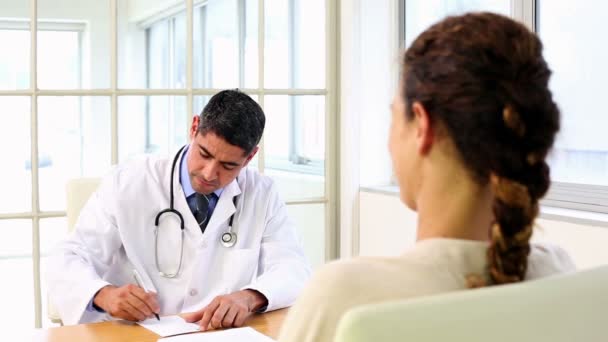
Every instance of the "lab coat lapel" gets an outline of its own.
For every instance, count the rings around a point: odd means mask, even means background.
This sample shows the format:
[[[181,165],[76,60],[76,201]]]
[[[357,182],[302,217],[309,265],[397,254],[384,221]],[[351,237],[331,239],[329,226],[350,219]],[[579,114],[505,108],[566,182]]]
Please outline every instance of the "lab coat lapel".
[[[202,239],[201,237],[200,228],[187,202],[180,180],[180,164],[184,151],[182,151],[172,175],[173,179],[174,207],[183,217],[185,228],[185,236],[186,244],[191,242],[195,245],[199,245]],[[166,168],[167,175],[171,175],[171,171],[173,159],[168,162],[167,170]],[[167,194],[167,200],[165,206],[169,208],[170,198],[170,194]],[[169,189],[169,177],[164,177],[166,180],[166,188]]]
[[[233,198],[241,194],[241,190],[239,185],[237,179],[235,179],[227,186],[225,188],[220,197],[211,217],[208,225],[206,230],[211,232],[217,229],[231,217],[236,211],[236,209],[233,202]]]

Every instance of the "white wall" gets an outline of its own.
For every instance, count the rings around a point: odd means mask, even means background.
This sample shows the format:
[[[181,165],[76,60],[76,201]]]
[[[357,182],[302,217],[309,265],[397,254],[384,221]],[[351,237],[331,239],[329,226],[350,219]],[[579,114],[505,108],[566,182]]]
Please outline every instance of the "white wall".
[[[393,256],[399,254],[415,242],[416,220],[416,213],[406,208],[401,202],[397,194],[387,194],[364,191],[360,194],[360,248],[361,255]],[[567,251],[573,259],[578,268],[588,268],[608,263],[608,227],[601,227],[589,225],[575,224],[553,219],[538,219],[532,241],[544,241],[559,245]]]
[[[183,5],[185,8],[185,1],[181,0],[128,0],[128,13],[129,21],[135,22],[144,20],[177,5]]]
[[[339,151],[340,164],[339,177],[339,256],[348,257],[358,254],[359,242],[359,185],[377,185],[390,182],[391,176],[390,163],[386,139],[390,122],[390,114],[389,107],[398,75],[398,0],[353,0],[340,2],[339,14],[340,20],[340,80]]]
[[[364,256],[393,256],[398,255],[404,251],[407,247],[414,244],[416,235],[416,213],[406,208],[396,195],[391,195],[362,191],[360,194],[360,220],[359,243],[359,255]]]
[[[360,103],[360,123],[361,127],[359,144],[360,152],[360,184],[364,186],[390,183],[392,173],[387,146],[387,142],[390,122],[390,105],[398,79],[399,67],[399,58],[396,1],[362,0],[360,10],[361,16],[359,20],[361,26],[359,31],[360,35],[360,94],[363,98]]]

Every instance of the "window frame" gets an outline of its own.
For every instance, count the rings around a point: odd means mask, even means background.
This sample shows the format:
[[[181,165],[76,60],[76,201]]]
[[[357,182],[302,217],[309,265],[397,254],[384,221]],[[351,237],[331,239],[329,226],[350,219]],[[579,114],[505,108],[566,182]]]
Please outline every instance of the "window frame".
[[[118,164],[119,158],[118,99],[127,96],[183,96],[187,98],[186,106],[188,113],[193,113],[194,96],[208,96],[216,94],[220,89],[193,87],[193,12],[196,5],[207,2],[203,0],[184,0],[176,5],[172,3],[162,4],[167,8],[154,8],[154,13],[147,12],[137,18],[131,18],[133,23],[141,29],[144,24],[153,22],[172,13],[186,9],[187,16],[186,29],[186,84],[184,88],[176,89],[168,89],[120,88],[118,84],[119,44],[118,34],[119,16],[119,0],[107,0],[107,7],[110,12],[109,20],[110,24],[109,33],[110,40],[109,51],[110,80],[109,87],[94,87],[74,89],[38,89],[37,84],[37,35],[38,27],[44,27],[44,20],[38,20],[38,0],[30,0],[28,14],[23,16],[22,23],[30,32],[29,70],[30,74],[29,88],[22,89],[0,90],[0,96],[21,96],[30,98],[30,131],[31,183],[32,189],[31,210],[24,212],[4,213],[0,215],[0,220],[15,219],[26,219],[31,221],[32,237],[32,254],[34,294],[35,328],[42,328],[42,315],[41,280],[40,229],[42,219],[66,217],[66,211],[44,211],[40,209],[38,150],[38,96],[98,96],[110,98],[110,124],[111,128],[110,147],[112,165]],[[260,105],[264,108],[264,97],[270,95],[319,95],[325,97],[325,142],[324,195],[317,197],[300,197],[285,201],[287,206],[322,205],[324,209],[324,243],[321,247],[324,251],[325,261],[334,259],[337,254],[337,244],[336,215],[338,208],[336,201],[337,138],[335,133],[338,120],[337,75],[338,52],[337,47],[339,12],[337,2],[330,0],[324,0],[325,9],[324,18],[326,24],[325,37],[325,84],[318,88],[289,88],[273,89],[265,87],[264,78],[264,62],[265,0],[257,0],[258,16],[258,84],[254,87],[240,89],[245,93],[258,96]],[[264,138],[261,139],[258,163],[259,172],[264,173]]]
[[[83,75],[83,41],[87,26],[87,22],[63,20],[38,20],[35,10],[32,10],[28,19],[18,19],[4,18],[0,19],[0,30],[21,30],[30,31],[30,65],[29,73],[30,79],[29,88],[21,90],[0,90],[0,96],[29,96],[31,117],[30,122],[31,141],[30,156],[30,165],[32,184],[32,208],[30,212],[1,214],[0,219],[26,219],[31,221],[32,233],[32,246],[31,253],[25,254],[2,256],[2,260],[24,259],[31,258],[33,267],[34,310],[35,324],[36,329],[42,327],[42,304],[40,270],[41,258],[48,255],[41,253],[40,242],[40,220],[66,216],[65,212],[41,211],[39,204],[39,175],[40,163],[39,158],[37,121],[38,113],[38,95],[44,95],[48,96],[61,95],[62,91],[54,89],[37,89],[37,31],[63,31],[76,32],[78,36],[78,86],[82,87]],[[82,94],[78,94],[79,119],[82,120]],[[77,90],[68,90],[68,92],[77,92]]]
[[[559,182],[552,182],[551,186],[545,197],[540,202],[542,207],[563,209],[579,211],[583,213],[587,212],[591,213],[608,214],[608,186]],[[534,32],[538,32],[539,0],[511,0],[511,17],[522,22]],[[405,0],[399,0],[399,44],[403,49],[405,42],[405,20],[406,16],[405,9]],[[598,220],[596,215],[594,220],[580,219],[571,215],[564,211],[563,218],[576,223],[587,223],[591,222],[598,225],[606,226],[608,222],[608,215],[604,220]],[[551,214],[551,218],[555,218],[561,215]],[[545,217],[544,216],[541,209],[541,217]]]
[[[277,158],[266,158],[266,168],[282,171],[324,176],[324,160],[304,157],[300,152],[302,149],[299,140],[297,125],[298,117],[296,110],[296,99],[293,95],[288,97],[289,151],[287,161]],[[175,55],[175,21],[177,17],[185,12],[185,8],[180,11],[172,11],[164,17],[159,17],[153,22],[146,23],[146,68],[148,77],[150,65],[150,31],[153,26],[163,24],[167,25],[169,62],[166,70],[169,82],[174,82],[173,67],[173,59]],[[245,0],[236,0],[238,13],[237,19],[238,25],[239,73],[239,88],[245,88],[245,64],[244,53],[245,49],[246,9]],[[297,64],[295,37],[296,37],[297,17],[295,13],[295,0],[288,0],[288,65],[292,66]],[[194,11],[199,11],[201,27],[195,28],[200,30],[202,42],[201,46],[203,59],[205,46],[205,23],[207,2],[203,2],[194,6]],[[149,97],[146,102],[146,151],[150,148]],[[296,71],[293,67],[289,69],[288,89],[296,89]],[[169,117],[175,116],[172,97],[169,100]],[[205,77],[205,63],[201,63],[199,77]],[[146,86],[150,88],[149,80],[147,77]]]
[[[570,182],[556,182],[554,181],[545,197],[541,201],[541,205],[547,207],[603,214],[608,214],[608,186],[600,185],[572,183]],[[540,0],[526,0],[524,6],[522,20],[538,34],[539,28]],[[603,226],[606,226],[608,222],[608,215],[602,220],[591,220],[591,223]],[[566,218],[577,223],[589,223],[590,220],[582,219],[577,218],[573,220],[571,215],[565,214],[562,216],[569,216]]]

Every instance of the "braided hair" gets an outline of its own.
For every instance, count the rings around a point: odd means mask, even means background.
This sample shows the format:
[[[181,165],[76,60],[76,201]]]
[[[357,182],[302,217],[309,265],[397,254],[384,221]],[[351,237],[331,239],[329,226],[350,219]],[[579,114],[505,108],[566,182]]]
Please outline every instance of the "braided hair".
[[[547,191],[550,183],[549,168],[545,160],[559,128],[559,111],[548,88],[548,81],[551,73],[542,55],[542,45],[538,37],[523,25],[503,16],[490,13],[470,13],[460,16],[449,17],[432,26],[420,35],[405,52],[403,72],[403,96],[407,106],[406,115],[409,121],[413,116],[411,105],[417,101],[424,106],[432,121],[441,125],[454,142],[458,155],[474,180],[481,185],[490,184],[494,197],[492,206],[495,220],[490,231],[491,242],[487,254],[489,269],[487,275],[494,285],[522,281],[526,273],[533,222],[539,211],[539,200]],[[484,286],[485,282],[474,276],[467,279],[469,287]]]

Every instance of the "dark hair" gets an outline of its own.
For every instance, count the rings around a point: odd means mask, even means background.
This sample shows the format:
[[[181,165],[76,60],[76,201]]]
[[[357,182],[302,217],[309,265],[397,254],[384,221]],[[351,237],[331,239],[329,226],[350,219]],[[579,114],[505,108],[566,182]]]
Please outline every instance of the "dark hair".
[[[247,155],[252,152],[259,142],[262,136],[265,125],[265,116],[262,108],[249,96],[237,89],[233,90],[224,90],[214,95],[209,101],[201,113],[197,133],[204,135],[211,132],[226,140],[229,144],[237,146],[243,149]]]
[[[471,13],[460,16],[449,17],[430,27],[415,40],[405,53],[403,73],[404,95],[408,119],[412,118],[411,105],[416,101],[422,104],[434,122],[452,138],[461,159],[475,181],[482,185],[490,183],[494,194],[493,210],[495,219],[491,232],[491,244],[488,250],[489,275],[492,282],[498,284],[522,281],[526,272],[533,222],[538,213],[538,201],[547,191],[550,183],[549,168],[545,161],[559,127],[559,111],[548,88],[548,81],[551,73],[542,55],[542,45],[537,36],[521,24],[501,15],[489,13]]]

